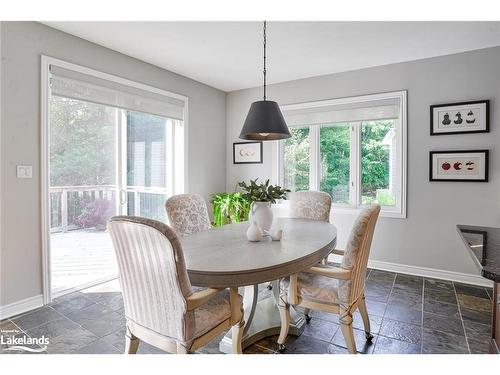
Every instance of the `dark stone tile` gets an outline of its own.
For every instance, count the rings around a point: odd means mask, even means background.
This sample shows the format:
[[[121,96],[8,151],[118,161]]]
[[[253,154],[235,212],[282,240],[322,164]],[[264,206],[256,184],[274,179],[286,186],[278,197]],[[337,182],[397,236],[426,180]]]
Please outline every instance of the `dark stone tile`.
[[[492,329],[491,325],[488,325],[474,322],[466,320],[463,321],[467,338],[468,339],[473,338],[478,339],[483,338],[490,339],[492,335]]]
[[[125,348],[125,341],[126,327],[124,324],[124,326],[113,332],[106,335],[102,337],[103,340],[112,345],[116,347],[120,352],[124,352]]]
[[[387,305],[385,303],[374,300],[372,300],[367,298],[365,299],[369,316],[375,315],[381,317],[383,317]]]
[[[424,301],[427,300],[435,300],[441,302],[456,304],[457,304],[457,300],[456,295],[453,289],[424,289]]]
[[[417,325],[422,325],[422,310],[416,309],[412,309],[395,305],[388,305],[385,313],[384,317],[389,319]]]
[[[374,354],[421,354],[421,344],[419,343],[417,344],[380,336],[377,340],[374,351]]]
[[[490,338],[467,338],[469,346],[470,352],[472,354],[489,354],[490,352]]]
[[[60,313],[64,315],[87,307],[93,304],[94,302],[86,297],[83,293],[75,292],[56,299],[54,301],[51,306],[55,310]]]
[[[119,295],[115,297],[108,300],[104,300],[97,302],[104,305],[113,311],[116,311],[124,309],[124,304],[123,299],[121,295]]]
[[[455,289],[457,294],[461,294],[480,298],[489,299],[489,296],[485,289],[486,288],[463,284],[454,282]]]
[[[48,322],[61,318],[62,316],[50,307],[46,306],[41,308],[40,308],[11,319],[18,327],[25,331]]]
[[[424,308],[424,312],[429,312],[434,314],[453,318],[460,319],[460,316],[458,306],[455,304],[451,304],[442,302],[435,300],[425,300],[423,308]]]
[[[427,290],[453,290],[453,284],[451,281],[435,279],[425,278],[424,281],[424,289]]]
[[[339,323],[339,318],[338,314],[330,313],[317,310],[311,310],[309,315],[313,318],[318,319],[319,319],[334,323]]]
[[[77,350],[76,353],[81,354],[120,354],[120,351],[115,347],[111,345],[105,341],[101,339],[99,339]]]
[[[422,295],[417,293],[412,292],[407,290],[398,290],[394,289],[391,294],[386,305],[391,306],[398,306],[411,309],[420,310],[422,309]]]
[[[460,319],[454,319],[449,317],[445,317],[430,313],[425,312],[424,314],[423,327],[429,329],[453,334],[459,336],[465,336],[464,328]]]
[[[327,349],[327,353],[330,354],[349,354],[348,350],[346,348],[339,346],[331,344],[330,344]]]
[[[372,270],[368,276],[368,280],[382,283],[390,285],[392,287],[393,284],[396,277],[396,273],[386,271],[376,270]]]
[[[328,321],[314,318],[312,318],[310,322],[306,325],[303,334],[309,336],[325,341],[330,342],[335,334],[339,328],[339,325]]]
[[[464,337],[438,331],[430,329],[424,328],[423,332],[422,353],[427,354],[468,354],[467,344]]]
[[[76,353],[80,349],[85,346],[97,340],[99,338],[89,331],[82,328],[75,328],[77,329],[72,329],[56,337],[51,339],[47,349],[48,353],[53,354],[67,354]]]
[[[353,332],[357,350],[359,353],[368,354],[372,353],[378,336],[374,335],[372,342],[367,341],[365,336],[365,332],[362,330],[354,329]],[[339,329],[335,335],[331,343],[338,346],[346,348],[346,345],[344,337],[340,329]]]
[[[26,331],[31,337],[39,337],[44,336],[52,339],[56,337],[67,333],[80,328],[80,326],[74,322],[66,318],[62,317],[60,318],[49,322]]]
[[[302,335],[298,337],[296,336],[290,336],[286,343],[286,349],[283,354],[324,354],[328,353],[329,343],[325,341],[319,340],[309,336]],[[276,342],[278,336],[273,336],[274,342]]]
[[[378,334],[382,321],[382,316],[372,315],[369,314],[370,324],[370,329],[372,334]],[[364,326],[361,315],[358,311],[356,311],[353,316],[353,328],[356,328],[364,331]]]
[[[112,312],[98,317],[78,318],[78,323],[82,325],[82,327],[90,331],[99,337],[105,336],[117,330],[122,327],[125,327],[126,321],[124,316],[116,312]]]
[[[394,289],[399,289],[412,291],[418,293],[422,294],[423,284],[423,278],[421,277],[401,274],[397,274],[394,285]]]
[[[97,302],[105,304],[118,296],[122,296],[122,293],[118,291],[114,291],[88,292],[84,291],[85,296],[89,299],[94,300],[92,301]]]
[[[459,302],[460,308],[466,308],[472,310],[484,311],[491,313],[492,311],[492,302],[489,298],[487,299],[469,295],[461,294],[456,294]]]
[[[489,325],[487,324],[491,324],[492,319],[491,312],[482,311],[469,309],[465,308],[461,308],[460,310],[462,317],[462,318],[465,322],[466,320],[474,322]]]
[[[388,299],[391,292],[391,287],[389,286],[377,285],[370,284],[365,286],[365,295],[367,299],[374,300],[379,302],[386,303]]]
[[[278,335],[272,335],[274,336],[265,337],[264,339],[260,340],[257,342],[255,344],[263,348],[265,348],[271,351],[276,352],[278,351],[278,345],[277,343]],[[289,344],[293,342],[297,339],[297,337],[289,334],[285,343],[288,349]]]
[[[74,310],[66,313],[65,316],[74,321],[80,324],[84,321],[91,319],[99,319],[103,316],[114,311],[107,306],[103,304],[99,303],[94,303],[80,310]]]
[[[402,341],[408,342],[414,344],[419,344],[421,341],[422,329],[420,325],[415,325],[397,321],[386,319],[384,319],[382,323],[379,335]]]

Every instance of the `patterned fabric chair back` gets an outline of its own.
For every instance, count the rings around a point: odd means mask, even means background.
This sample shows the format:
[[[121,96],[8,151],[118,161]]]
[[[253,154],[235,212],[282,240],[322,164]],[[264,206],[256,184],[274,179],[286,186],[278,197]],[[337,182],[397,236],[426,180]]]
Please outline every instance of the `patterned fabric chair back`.
[[[171,197],[166,201],[165,206],[170,223],[170,224],[177,233],[183,236],[199,232],[210,229],[211,226],[207,208],[205,202],[201,196],[197,194],[179,194]]]
[[[329,222],[331,206],[331,198],[329,194],[317,191],[300,191],[290,194],[290,205],[291,217],[298,218],[310,219]]]
[[[108,229],[111,235],[118,262],[120,282],[124,300],[125,315],[128,320],[170,338],[183,342],[187,341],[194,333],[194,317],[192,312],[187,312],[187,306],[186,297],[192,294],[192,289],[187,273],[181,245],[175,232],[165,224],[151,219],[129,216],[117,216],[110,219]]]
[[[363,294],[366,276],[367,263],[369,256],[371,245],[376,223],[379,215],[380,209],[380,205],[373,205],[370,207],[362,210],[355,222],[351,231],[343,257],[341,267],[352,271],[352,275],[350,280],[339,280],[339,300],[345,303],[352,304]]]

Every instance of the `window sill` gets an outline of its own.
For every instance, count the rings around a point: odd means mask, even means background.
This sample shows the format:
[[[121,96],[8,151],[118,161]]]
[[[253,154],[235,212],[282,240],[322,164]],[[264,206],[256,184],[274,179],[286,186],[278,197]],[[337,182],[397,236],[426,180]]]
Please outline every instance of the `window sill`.
[[[363,209],[362,207],[355,207],[347,205],[337,205],[333,204],[331,211],[331,215],[335,216],[336,214],[347,215],[359,215]],[[394,218],[399,219],[406,219],[406,213],[386,207],[382,206],[380,213],[380,217]],[[289,201],[285,200],[275,204],[276,210],[289,210]]]

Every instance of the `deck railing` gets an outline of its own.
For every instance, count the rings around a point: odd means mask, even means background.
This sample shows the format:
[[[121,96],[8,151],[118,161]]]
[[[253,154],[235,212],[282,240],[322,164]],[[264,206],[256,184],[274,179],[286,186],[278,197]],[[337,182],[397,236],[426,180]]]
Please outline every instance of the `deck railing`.
[[[129,187],[125,190],[119,191],[116,185],[87,185],[85,186],[60,186],[50,187],[50,208],[51,232],[63,232],[82,228],[77,222],[77,218],[81,215],[85,205],[98,199],[108,200],[114,203],[116,202],[116,195],[120,193],[120,203],[125,206],[123,214],[148,217],[159,220],[165,220],[164,203],[167,197],[165,189],[145,187]]]

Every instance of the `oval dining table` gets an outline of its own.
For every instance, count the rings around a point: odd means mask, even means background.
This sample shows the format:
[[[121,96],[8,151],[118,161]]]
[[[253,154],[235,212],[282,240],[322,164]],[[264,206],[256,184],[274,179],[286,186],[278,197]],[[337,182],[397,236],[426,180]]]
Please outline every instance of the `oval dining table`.
[[[280,295],[286,292],[280,288],[280,279],[307,269],[327,256],[335,248],[337,236],[336,227],[330,223],[312,220],[291,218],[275,218],[271,232],[282,228],[283,232],[281,241],[276,241],[266,238],[259,242],[249,242],[246,237],[248,222],[231,224],[186,236],[180,238],[183,249],[187,271],[193,286],[220,288],[237,287],[244,287],[243,301],[245,325],[241,348],[245,348],[266,337],[279,334],[280,328],[280,318],[277,305],[280,301]],[[303,315],[291,310],[291,321],[289,334],[300,335],[304,328],[305,320]],[[219,344],[219,350],[224,353],[231,353],[231,331],[229,331]],[[258,299],[259,285],[270,282],[272,286],[272,295]]]

